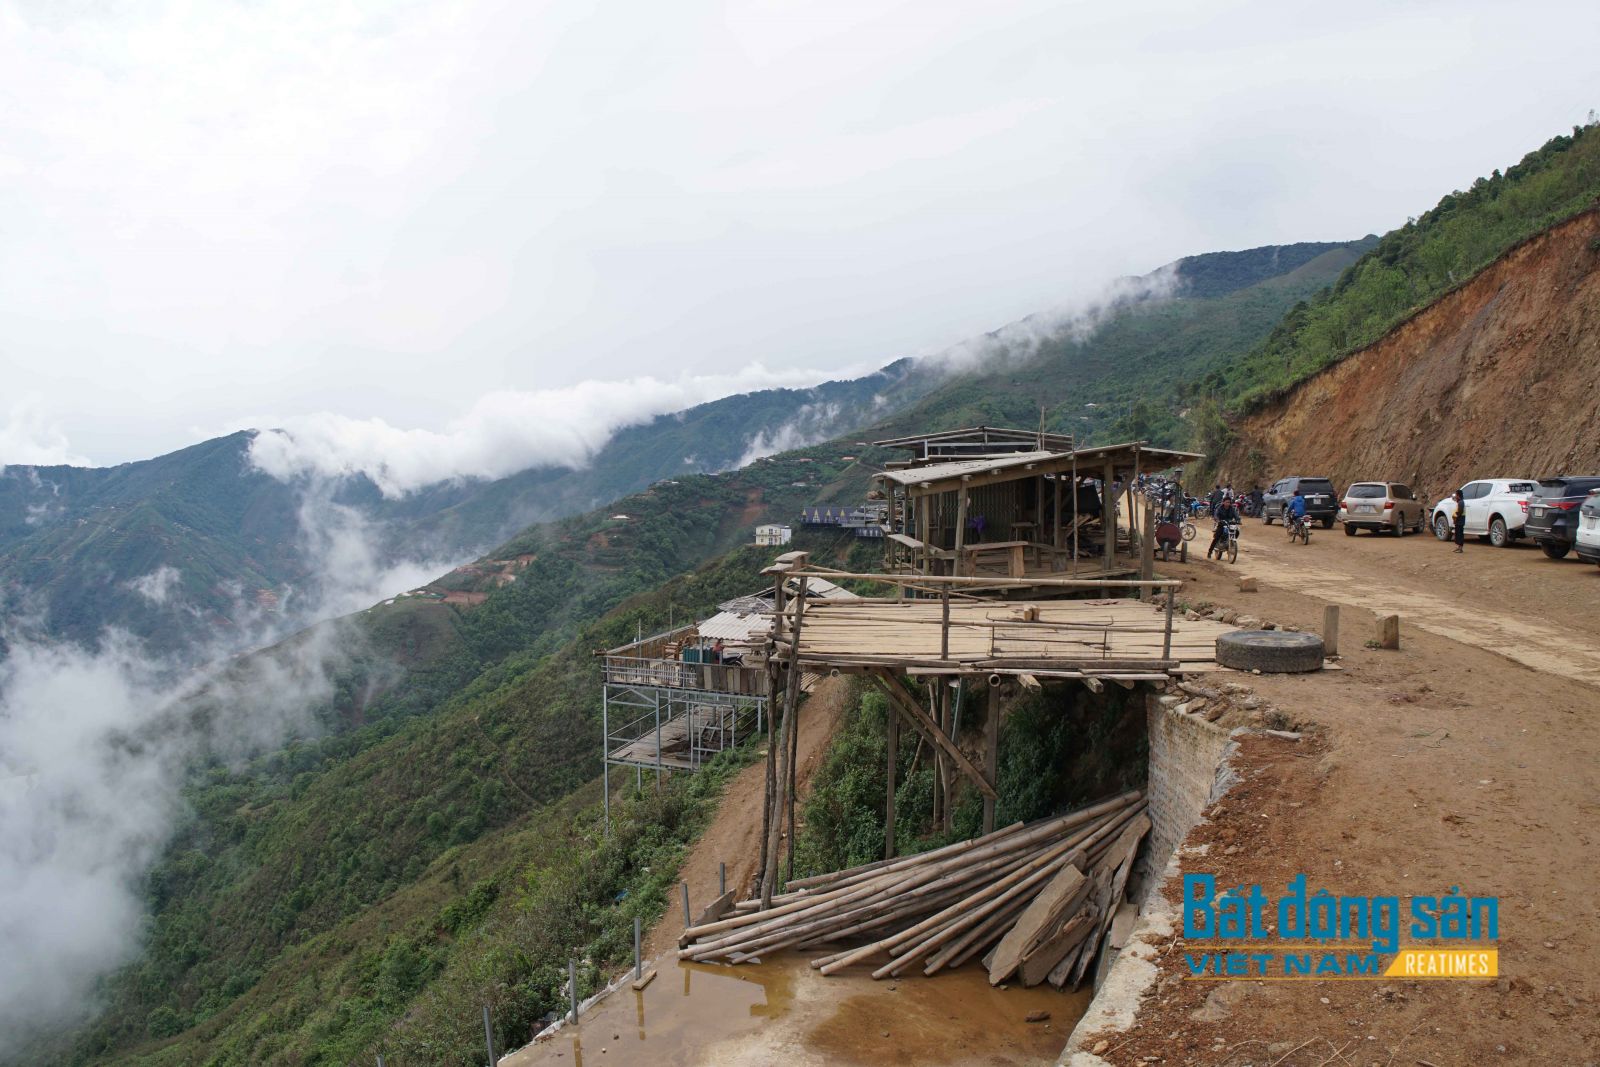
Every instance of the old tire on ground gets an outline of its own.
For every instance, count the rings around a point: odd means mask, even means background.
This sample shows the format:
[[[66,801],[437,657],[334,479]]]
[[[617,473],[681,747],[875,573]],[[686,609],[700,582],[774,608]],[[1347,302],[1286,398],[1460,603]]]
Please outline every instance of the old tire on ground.
[[[1264,673],[1295,673],[1321,670],[1324,658],[1324,645],[1321,636],[1309,633],[1256,630],[1241,630],[1224,634],[1216,639],[1216,658],[1219,664],[1238,670],[1258,670]]]

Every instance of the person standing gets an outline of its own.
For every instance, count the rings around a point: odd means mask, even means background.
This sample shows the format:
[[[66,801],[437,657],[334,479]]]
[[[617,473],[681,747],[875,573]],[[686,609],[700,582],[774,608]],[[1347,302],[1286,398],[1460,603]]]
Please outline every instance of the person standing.
[[[1454,553],[1463,553],[1466,512],[1463,492],[1459,489],[1452,494],[1453,504],[1453,537],[1455,545]]]

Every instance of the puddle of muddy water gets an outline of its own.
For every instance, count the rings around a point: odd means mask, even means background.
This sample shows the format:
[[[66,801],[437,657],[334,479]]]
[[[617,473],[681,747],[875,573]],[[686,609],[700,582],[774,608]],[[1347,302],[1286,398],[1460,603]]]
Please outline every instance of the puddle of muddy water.
[[[874,981],[866,971],[824,977],[809,968],[807,956],[784,955],[756,964],[735,967],[664,961],[657,978],[641,993],[625,986],[593,1008],[580,1024],[500,1061],[503,1067],[555,1064],[588,1067],[752,1065],[782,1061],[788,1064],[924,1064],[997,1066],[1052,1063],[1092,995],[1088,989],[1065,995],[1046,986],[1033,989],[990,987],[984,972],[973,965],[927,979],[920,976],[894,981]],[[1051,1014],[1047,1022],[1027,1023],[1027,1015],[1041,1011]]]

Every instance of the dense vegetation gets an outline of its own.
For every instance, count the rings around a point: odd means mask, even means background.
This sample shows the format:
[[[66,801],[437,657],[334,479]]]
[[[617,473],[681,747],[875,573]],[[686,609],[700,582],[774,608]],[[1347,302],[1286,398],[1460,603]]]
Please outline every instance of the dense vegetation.
[[[1143,699],[1116,688],[1097,698],[1076,687],[1054,686],[1040,693],[1024,693],[1002,706],[996,826],[1040,818],[1130,788],[1143,788],[1147,765]],[[797,875],[815,874],[882,859],[887,778],[886,699],[878,690],[862,687],[837,733],[813,784],[796,847]],[[896,764],[896,842],[899,853],[910,854],[976,835],[982,829],[982,797],[964,786],[952,811],[952,830],[947,834],[932,824],[934,774],[928,749],[904,730]],[[968,753],[981,753],[987,703],[986,688],[962,693],[960,741]]]
[[[187,791],[193,816],[149,881],[151,931],[145,956],[107,985],[109,1009],[78,1045],[80,1056],[139,1047],[142,1041],[177,1036],[158,1062],[295,1062],[316,1048],[346,1048],[373,1020],[310,1021],[233,1006],[263,983],[276,997],[316,974],[307,947],[350,923],[363,924],[434,884],[445,855],[514,829],[591,780],[599,771],[599,676],[591,650],[618,644],[756,587],[770,551],[736,547],[770,511],[789,515],[815,491],[860,492],[860,469],[824,448],[805,456],[765,461],[733,476],[685,478],[624,501],[625,522],[604,511],[528,531],[501,552],[537,552],[535,564],[465,613],[437,602],[401,601],[357,616],[365,651],[347,664],[338,690],[359,705],[323,709],[330,733],[296,741],[241,768],[212,766]],[[836,536],[804,542],[832,554]],[[375,676],[388,688],[371,697]]]
[[[498,480],[445,482],[390,500],[362,475],[323,484],[282,482],[255,469],[248,458],[252,435],[242,431],[153,459],[106,468],[0,466],[0,603],[19,603],[51,635],[93,645],[111,625],[140,636],[155,654],[217,653],[215,638],[255,610],[270,619],[352,578],[320,572],[328,537],[362,536],[380,559],[463,559],[534,524],[583,513],[657,483],[737,467],[752,451],[773,452],[848,432],[913,399],[937,383],[938,375],[903,360],[872,374],[804,389],[768,389],[718,400],[619,431],[582,468],[540,467]],[[169,567],[175,579],[160,602],[141,594],[134,582]],[[326,529],[306,531],[301,509]]]
[[[717,476],[675,474],[715,455],[701,443],[713,437],[729,456],[795,406],[792,394],[698,408],[693,431],[663,424],[623,433],[591,474],[532,473],[490,485],[442,487],[392,505],[350,494],[353,506],[390,507],[406,529],[450,536],[512,520],[527,508],[573,509],[671,472],[672,477],[604,509],[530,528],[494,555],[532,554],[533,564],[470,611],[433,601],[403,600],[341,623],[358,635],[321,718],[327,729],[244,764],[202,767],[186,793],[192,814],[147,885],[151,925],[145,956],[105,984],[106,1011],[76,1041],[71,1060],[154,1064],[347,1063],[386,1048],[393,1063],[467,1063],[477,1050],[477,1005],[493,1005],[506,1042],[522,1040],[557,1002],[560,965],[575,952],[590,961],[584,983],[618,959],[632,914],[654,914],[669,872],[731,767],[630,801],[612,839],[597,838],[598,674],[590,653],[747,591],[769,553],[738,548],[756,522],[791,517],[803,502],[858,497],[874,454],[845,438]],[[1090,439],[1137,437],[1213,449],[1226,440],[1229,410],[1262,400],[1364,344],[1537,229],[1589,204],[1600,186],[1600,136],[1585,128],[1378,240],[1198,257],[1178,269],[1190,286],[1176,297],[1117,308],[1089,335],[1066,331],[1034,347],[994,351],[967,372],[939,383],[901,369],[866,386],[839,385],[840,410],[886,391],[896,412],[859,436],[977,423],[1039,423]],[[297,565],[292,501],[274,512],[275,487],[239,478],[243,440],[227,439],[181,453],[184,470],[134,464],[112,472],[49,471],[63,487],[36,523],[14,518],[44,504],[23,470],[0,477],[0,580],[29,591],[52,588],[68,620],[89,628],[127,579],[174,559],[195,595],[231,581],[289,582]],[[1002,821],[1033,817],[1129,785],[1142,771],[1142,725],[1114,703],[1064,706],[1059,695],[1023,698],[1002,729]],[[817,779],[797,857],[808,870],[865,862],[881,851],[884,760],[881,699],[863,692]],[[929,823],[930,771],[910,743],[900,751],[901,847],[908,851],[940,842]],[[861,544],[802,535],[801,546],[861,565]],[[972,833],[981,815],[969,794],[955,809],[955,833]],[[963,728],[978,731],[985,709],[970,693]],[[19,1063],[52,1058],[20,1049]]]
[[[1261,342],[1291,307],[1333,282],[1372,242],[1293,245],[1188,258],[1177,265],[1182,283],[1172,298],[1140,301],[1111,310],[1090,333],[1066,328],[1042,341],[995,345],[968,373],[955,377],[873,429],[897,434],[975,424],[1039,426],[1042,412],[1046,429],[1074,434],[1082,441],[1143,439],[1169,446],[1183,446],[1189,433],[1180,416],[1179,388],[1186,379]]]
[[[1600,196],[1600,128],[1590,124],[1554,138],[1515,165],[1442,198],[1435,207],[1385,235],[1329,288],[1294,306],[1263,342],[1244,353],[1222,354],[1198,381],[1196,391],[1234,410],[1251,409],[1272,400],[1297,383],[1372,342],[1452,288],[1461,285],[1517,243],[1593,205]],[[1207,452],[1221,451],[1208,434],[1202,434]]]

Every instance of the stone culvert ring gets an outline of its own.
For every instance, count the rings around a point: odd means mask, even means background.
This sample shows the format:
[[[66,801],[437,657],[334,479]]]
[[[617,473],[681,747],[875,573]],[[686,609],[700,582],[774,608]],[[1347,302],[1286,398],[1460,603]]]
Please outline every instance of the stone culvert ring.
[[[1324,643],[1320,636],[1308,633],[1259,630],[1241,630],[1224,634],[1216,639],[1216,658],[1219,664],[1238,670],[1258,670],[1264,673],[1295,673],[1321,670],[1324,659]]]

